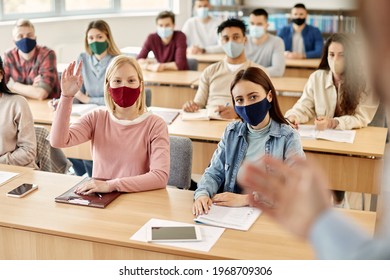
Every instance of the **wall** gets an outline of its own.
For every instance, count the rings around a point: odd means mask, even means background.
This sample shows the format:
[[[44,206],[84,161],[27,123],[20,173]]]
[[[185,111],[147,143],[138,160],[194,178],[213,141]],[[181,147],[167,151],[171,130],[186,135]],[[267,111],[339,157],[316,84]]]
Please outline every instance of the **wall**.
[[[356,9],[356,0],[271,0],[273,1],[267,0],[243,0],[244,5],[259,7],[277,7],[281,8],[292,7],[297,3],[304,3],[307,9],[327,9],[325,10],[334,9],[336,10],[341,9]]]
[[[66,63],[77,58],[80,52],[84,51],[84,47],[83,43],[85,30],[89,22],[96,19],[103,19],[109,23],[114,38],[119,48],[130,46],[142,46],[142,45],[148,33],[155,32],[155,14],[145,16],[114,16],[110,15],[91,17],[76,17],[56,19],[52,19],[32,20],[35,26],[38,44],[45,45],[53,49],[57,52],[58,62],[62,62]],[[3,39],[0,42],[0,53],[3,55],[4,51],[14,46],[12,39],[12,30],[14,22],[5,22],[0,24],[0,33]],[[191,16],[191,1],[180,1],[179,9],[176,14],[176,28],[180,30],[186,19]]]

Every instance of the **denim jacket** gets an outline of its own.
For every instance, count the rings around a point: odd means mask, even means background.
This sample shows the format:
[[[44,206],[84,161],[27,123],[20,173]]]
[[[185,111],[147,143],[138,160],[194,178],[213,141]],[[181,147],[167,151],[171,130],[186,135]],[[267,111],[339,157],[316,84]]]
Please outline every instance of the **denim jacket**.
[[[236,192],[236,179],[239,169],[246,154],[248,146],[246,138],[248,131],[247,124],[240,121],[236,121],[228,125],[218,146],[212,157],[211,162],[201,179],[198,183],[198,187],[194,195],[195,200],[200,196],[205,195],[212,197],[218,192]],[[285,124],[281,124],[271,119],[270,131],[265,146],[265,154],[270,155],[276,158],[285,160],[288,164],[292,156],[305,156],[301,144],[300,137],[297,131],[290,126]]]

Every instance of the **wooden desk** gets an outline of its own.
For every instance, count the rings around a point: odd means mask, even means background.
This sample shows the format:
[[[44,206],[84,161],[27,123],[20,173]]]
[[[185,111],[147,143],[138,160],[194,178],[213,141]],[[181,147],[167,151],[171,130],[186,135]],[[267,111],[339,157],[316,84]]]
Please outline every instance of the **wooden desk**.
[[[198,62],[198,71],[202,71],[208,66],[214,63],[222,60],[226,57],[225,53],[207,53],[205,54],[187,54],[187,58],[190,59],[196,59]]]
[[[302,146],[308,158],[315,158],[325,171],[329,180],[331,189],[374,194],[379,194],[380,180],[383,168],[383,159],[387,132],[387,128],[368,127],[367,128],[357,129],[354,144],[343,143],[339,143],[323,140],[314,140],[302,139]],[[179,116],[169,127],[169,133],[172,135],[188,137],[193,140],[193,173],[202,174],[209,164],[213,154],[228,122],[222,121],[183,121]]]
[[[152,97],[151,106],[171,108],[181,109],[184,103],[189,100],[193,100],[197,90],[192,86],[198,79],[201,73],[200,71],[187,71],[169,71],[159,72],[143,71],[144,78],[147,88],[150,88],[152,92]]]
[[[320,63],[320,59],[286,59],[286,69],[284,75],[284,77],[299,77],[308,78],[310,75],[312,73],[317,69]]]
[[[151,218],[155,218],[192,223],[193,216],[191,212],[193,192],[169,188],[155,191],[127,194],[123,194],[104,209],[56,203],[54,199],[79,181],[80,177],[36,171],[31,171],[23,174],[0,188],[0,259],[163,259],[308,259],[313,259],[314,255],[310,245],[291,235],[263,214],[248,232],[227,229],[209,252],[204,252],[135,241],[128,239]],[[354,218],[373,235],[375,225],[375,212],[343,211]],[[39,189],[21,199],[7,197],[5,193],[24,182],[38,183]]]

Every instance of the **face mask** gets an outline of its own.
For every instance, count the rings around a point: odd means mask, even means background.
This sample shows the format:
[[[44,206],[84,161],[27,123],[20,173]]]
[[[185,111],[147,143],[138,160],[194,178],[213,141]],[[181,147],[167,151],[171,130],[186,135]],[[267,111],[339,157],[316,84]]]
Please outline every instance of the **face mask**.
[[[230,41],[227,43],[226,43],[222,46],[224,51],[228,57],[232,58],[236,58],[239,56],[240,56],[244,49],[244,44],[242,43],[238,43]]]
[[[32,51],[35,47],[36,45],[36,41],[37,40],[28,38],[24,38],[17,41],[15,43],[18,49],[24,53],[28,53]]]
[[[339,75],[343,74],[345,66],[343,61],[339,59],[333,60],[335,59],[328,58],[328,63],[331,71],[335,74]]]
[[[306,22],[306,18],[295,18],[291,20],[293,21],[292,22],[299,26],[300,26]]]
[[[264,99],[256,103],[250,105],[244,106],[235,106],[235,110],[238,115],[244,120],[244,122],[248,123],[253,126],[257,126],[259,124],[263,121],[272,105],[271,104],[268,100],[266,96]]]
[[[99,55],[103,53],[108,47],[108,42],[106,41],[102,42],[98,42],[97,41],[90,43],[89,46],[92,52],[95,54]]]
[[[127,108],[132,106],[136,101],[138,98],[140,94],[140,87],[136,88],[132,88],[124,86],[123,87],[113,88],[109,87],[109,92],[112,98],[117,105],[123,108]]]
[[[170,27],[157,27],[157,34],[161,37],[159,38],[164,39],[170,37],[173,33],[173,29]]]
[[[202,8],[198,8],[196,11],[198,18],[203,19],[207,18],[208,17],[209,9],[210,8],[203,7]]]
[[[257,39],[262,37],[265,33],[265,30],[263,26],[250,25],[249,28],[249,35],[252,37],[257,38]]]

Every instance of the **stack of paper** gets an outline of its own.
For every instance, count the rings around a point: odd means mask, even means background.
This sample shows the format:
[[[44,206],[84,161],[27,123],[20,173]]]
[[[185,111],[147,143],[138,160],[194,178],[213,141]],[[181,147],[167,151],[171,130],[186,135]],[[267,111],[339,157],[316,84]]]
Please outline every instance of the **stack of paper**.
[[[260,216],[261,212],[259,209],[251,207],[228,207],[212,205],[212,206],[208,214],[199,215],[193,220],[196,222],[220,227],[229,228],[240,230],[247,231],[257,219]]]
[[[154,107],[150,107],[149,109],[153,114],[157,115],[162,118],[163,118],[167,125],[171,124],[176,118],[180,113],[180,110],[178,109],[169,109]]]
[[[331,141],[338,142],[353,143],[355,138],[356,132],[355,130],[337,130],[331,129],[321,130],[316,130],[314,125],[299,125],[298,127],[298,131],[300,135],[302,138],[315,139],[323,139]]]

